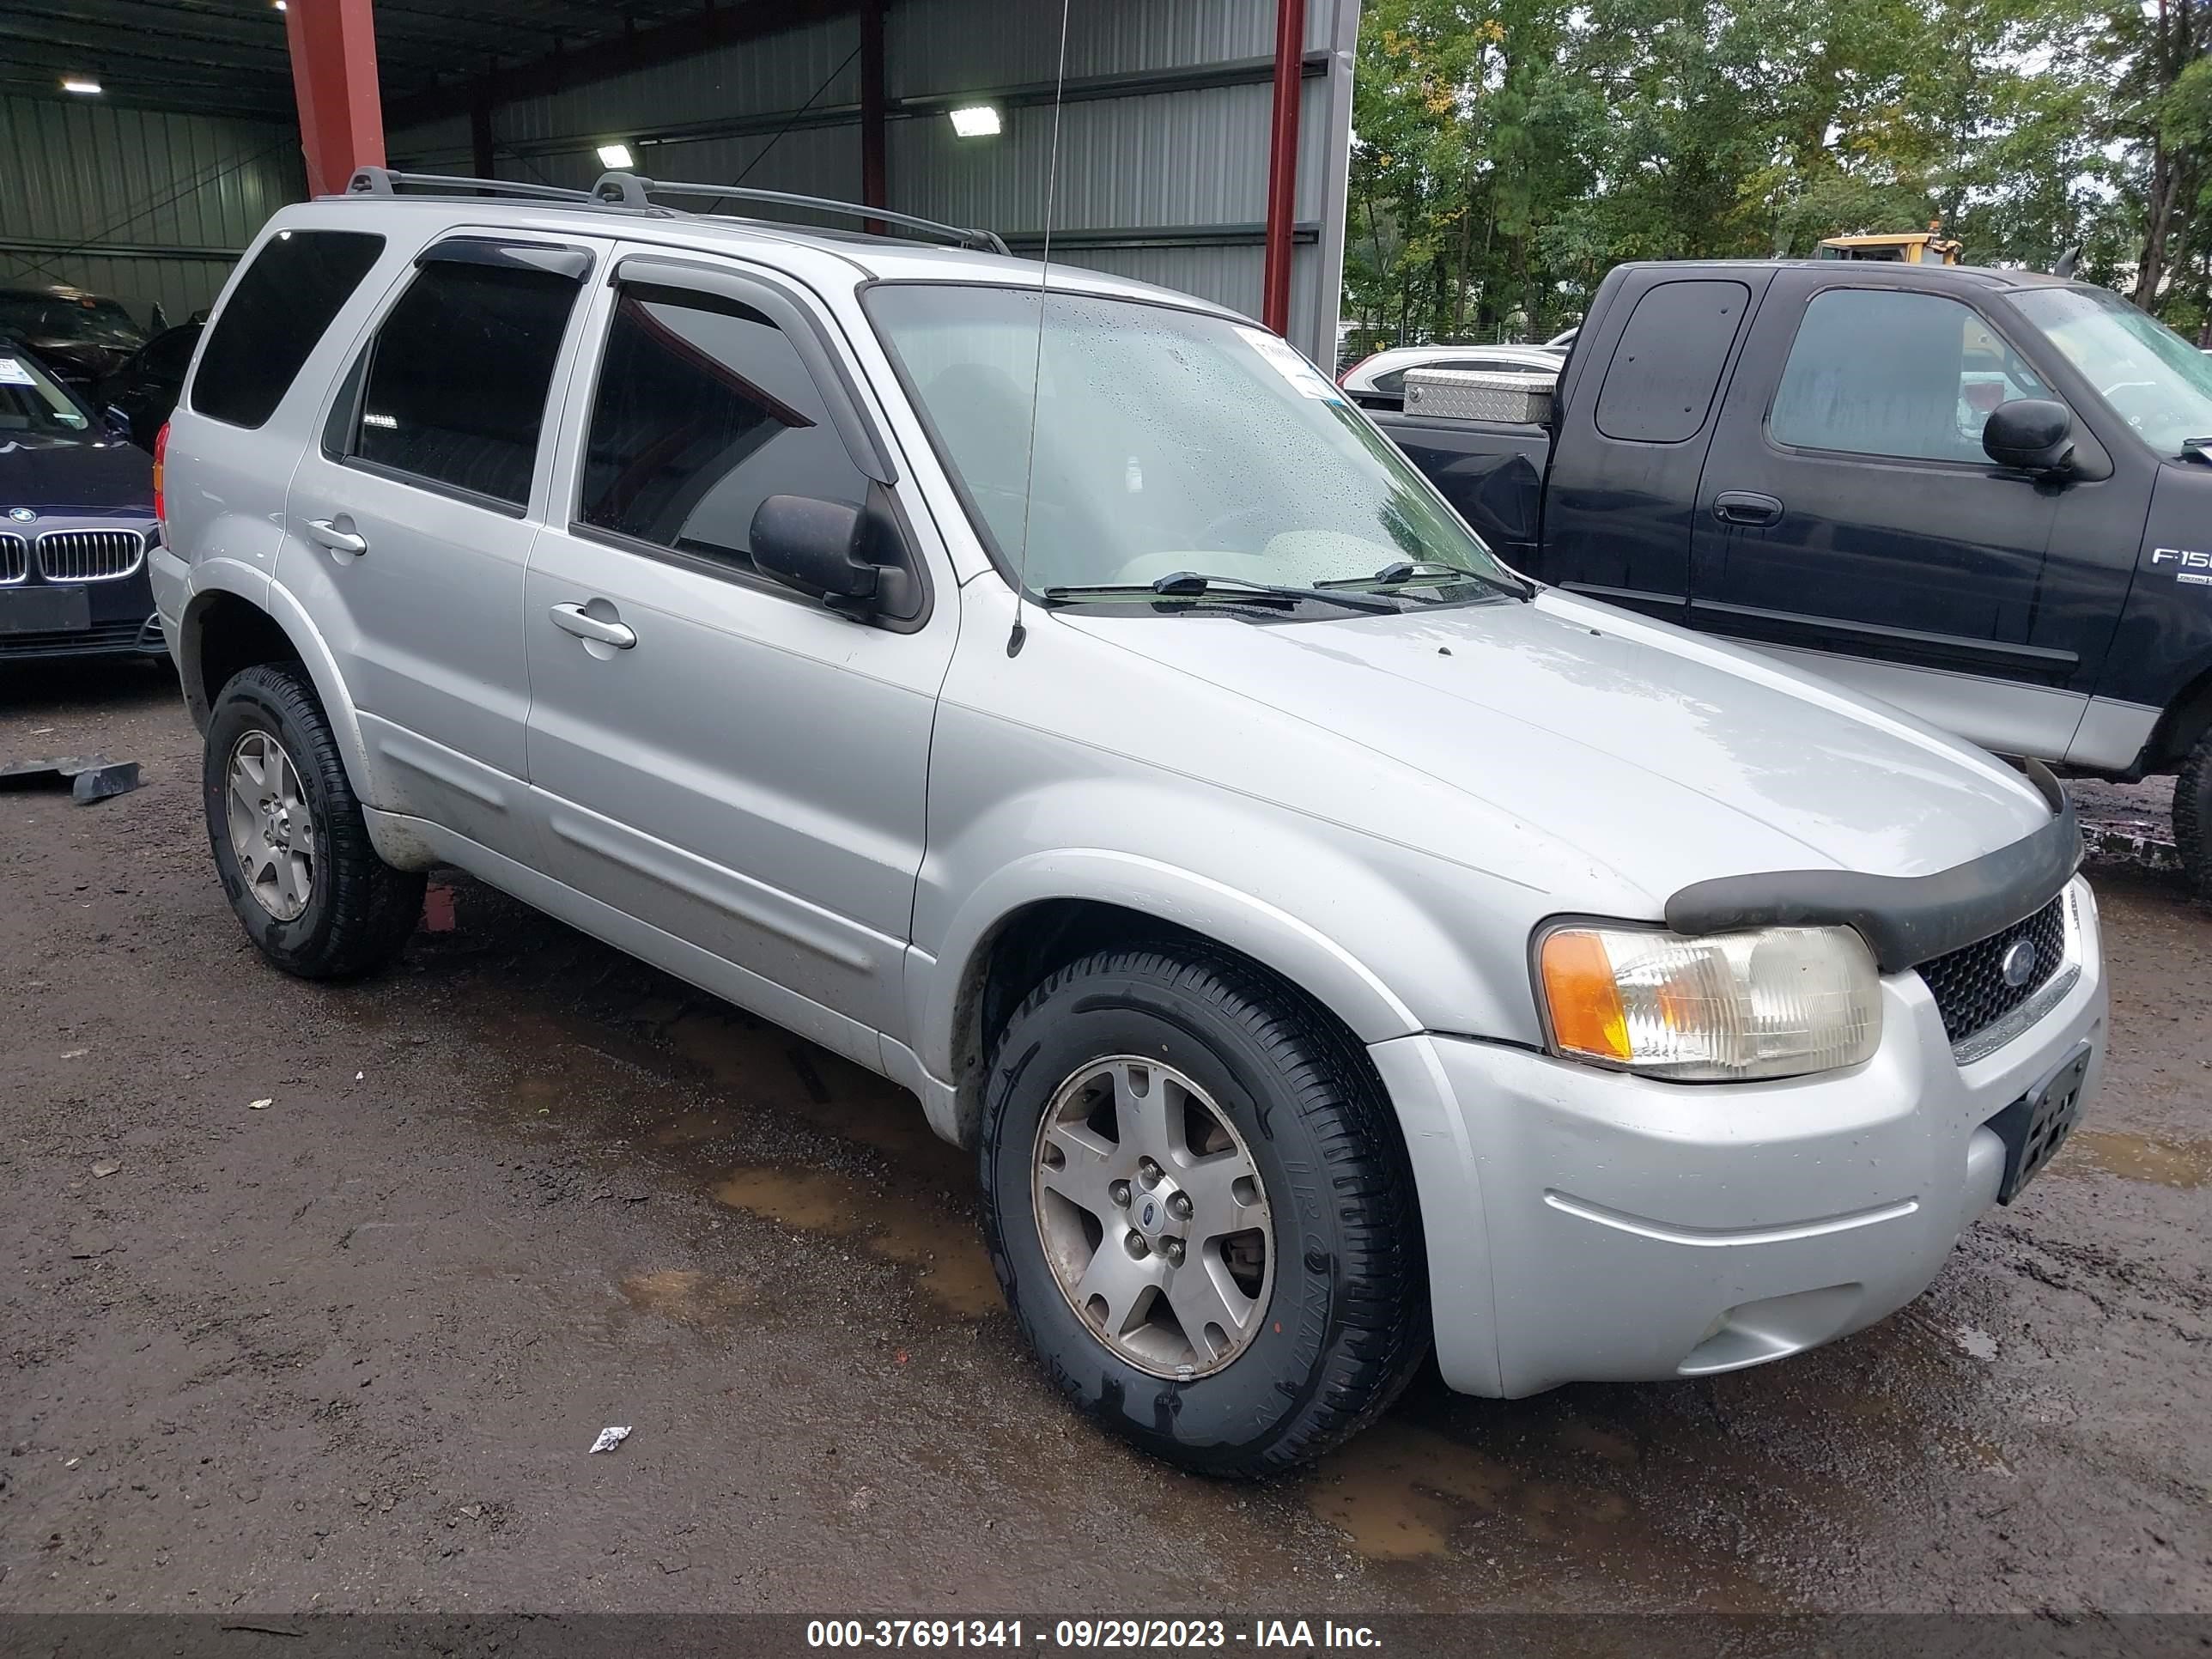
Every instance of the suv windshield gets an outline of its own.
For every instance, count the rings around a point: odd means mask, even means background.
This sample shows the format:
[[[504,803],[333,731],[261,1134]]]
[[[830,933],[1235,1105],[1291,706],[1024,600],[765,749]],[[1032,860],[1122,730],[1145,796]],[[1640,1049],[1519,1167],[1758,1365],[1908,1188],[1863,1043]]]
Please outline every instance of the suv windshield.
[[[2212,437],[2212,360],[2169,329],[2110,291],[2089,288],[2045,288],[2015,293],[2013,302],[2098,390],[2104,401],[2160,455],[2179,458],[2191,441]]]
[[[1407,604],[1465,601],[1526,591],[1327,379],[1275,335],[1228,319],[1139,301],[1054,292],[1042,305],[1037,289],[941,284],[885,284],[869,289],[866,303],[932,429],[940,457],[965,492],[976,527],[1007,571],[1023,568],[1031,592],[1149,585],[1186,571],[1223,581],[1297,586],[1351,582],[1405,589]]]
[[[0,346],[0,446],[26,434],[45,438],[83,436],[93,426],[89,415],[33,360]]]

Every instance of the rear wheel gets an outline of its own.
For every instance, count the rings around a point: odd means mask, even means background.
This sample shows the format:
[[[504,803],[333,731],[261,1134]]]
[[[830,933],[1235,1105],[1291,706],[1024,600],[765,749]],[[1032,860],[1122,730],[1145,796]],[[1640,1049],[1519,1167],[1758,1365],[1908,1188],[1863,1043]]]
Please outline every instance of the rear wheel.
[[[307,978],[343,977],[374,970],[398,953],[420,915],[425,878],[386,866],[375,854],[324,712],[304,674],[289,665],[262,665],[240,672],[218,694],[207,732],[203,775],[205,816],[215,862],[234,912],[264,956],[287,972]]]
[[[997,1053],[980,1146],[988,1241],[1009,1306],[1054,1381],[1085,1411],[1138,1446],[1195,1470],[1233,1475],[1263,1475],[1316,1457],[1381,1413],[1401,1388],[1426,1347],[1427,1293],[1411,1176],[1384,1098],[1352,1046],[1297,994],[1239,960],[1197,950],[1119,950],[1084,959],[1039,985],[1010,1021]]]
[[[2172,817],[2177,845],[2185,873],[2199,896],[2212,899],[2212,728],[2198,738],[2177,777],[2172,809]]]

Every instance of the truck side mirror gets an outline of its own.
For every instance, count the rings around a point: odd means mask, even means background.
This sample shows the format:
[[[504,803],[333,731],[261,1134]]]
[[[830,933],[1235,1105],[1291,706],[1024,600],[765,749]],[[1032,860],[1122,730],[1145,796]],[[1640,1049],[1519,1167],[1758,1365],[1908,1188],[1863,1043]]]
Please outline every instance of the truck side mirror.
[[[2003,403],[1990,415],[1984,428],[1983,446],[1989,457],[2002,467],[2046,475],[2061,475],[2071,470],[2075,452],[2070,410],[2057,401],[2027,398]]]

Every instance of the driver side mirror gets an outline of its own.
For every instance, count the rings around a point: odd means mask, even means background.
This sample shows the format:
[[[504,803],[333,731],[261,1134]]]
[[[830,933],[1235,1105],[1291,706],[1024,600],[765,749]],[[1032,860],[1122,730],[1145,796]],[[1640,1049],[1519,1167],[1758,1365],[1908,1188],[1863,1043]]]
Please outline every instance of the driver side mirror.
[[[756,510],[749,534],[753,564],[767,577],[822,599],[830,608],[862,620],[880,616],[907,621],[919,613],[920,588],[909,568],[902,540],[872,492],[867,508],[793,495],[769,495]]]
[[[2002,467],[2047,476],[2062,476],[2072,471],[2075,448],[2070,410],[2063,404],[2047,399],[2023,398],[2004,403],[1990,413],[1984,425],[1982,444],[1988,457]]]

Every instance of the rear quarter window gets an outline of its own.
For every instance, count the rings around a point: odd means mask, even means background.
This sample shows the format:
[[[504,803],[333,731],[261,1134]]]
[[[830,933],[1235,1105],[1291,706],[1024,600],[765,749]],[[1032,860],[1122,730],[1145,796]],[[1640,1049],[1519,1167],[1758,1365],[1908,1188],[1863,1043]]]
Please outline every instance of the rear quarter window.
[[[1750,303],[1748,286],[1735,281],[1705,279],[1667,282],[1648,289],[1640,298],[1609,363],[1594,418],[1601,434],[1618,440],[1656,443],[1685,442],[1702,429],[1716,394],[1727,357]]]
[[[192,410],[234,425],[258,428],[272,415],[322,335],[373,265],[386,246],[383,235],[358,232],[302,230],[280,232],[263,246],[240,279],[215,324],[189,395]]]

